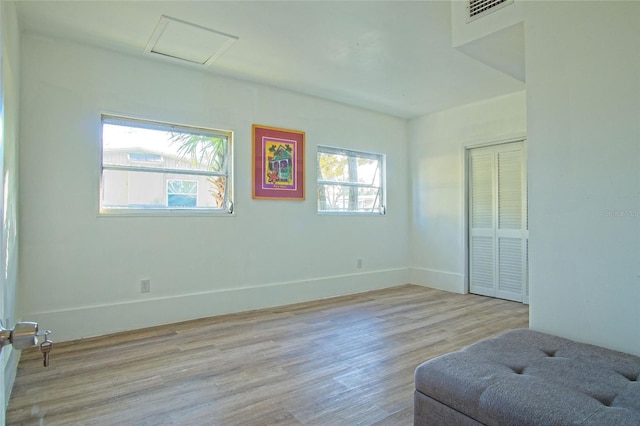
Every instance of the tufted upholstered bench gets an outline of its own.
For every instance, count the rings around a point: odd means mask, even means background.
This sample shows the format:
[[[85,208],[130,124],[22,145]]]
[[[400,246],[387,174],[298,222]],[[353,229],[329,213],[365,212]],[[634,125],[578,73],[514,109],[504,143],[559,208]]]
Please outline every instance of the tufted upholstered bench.
[[[518,329],[481,341],[462,350],[437,357],[418,366],[415,372],[414,425],[599,425],[640,425],[640,357],[582,343],[526,329]]]

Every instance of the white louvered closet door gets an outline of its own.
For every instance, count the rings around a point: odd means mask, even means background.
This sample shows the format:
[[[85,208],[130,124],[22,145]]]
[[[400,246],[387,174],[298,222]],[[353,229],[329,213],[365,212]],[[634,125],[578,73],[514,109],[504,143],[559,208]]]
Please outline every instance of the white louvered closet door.
[[[527,241],[528,237],[527,232],[526,179],[523,141],[480,148],[470,150],[469,165],[469,190],[470,222],[469,227],[470,291],[477,294],[517,301],[528,302]]]

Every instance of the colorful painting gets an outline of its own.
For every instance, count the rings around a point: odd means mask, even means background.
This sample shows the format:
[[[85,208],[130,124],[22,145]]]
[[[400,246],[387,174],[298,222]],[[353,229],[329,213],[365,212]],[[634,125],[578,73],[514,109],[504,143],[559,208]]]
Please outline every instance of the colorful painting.
[[[253,199],[273,199],[304,200],[304,132],[263,126],[253,125]]]

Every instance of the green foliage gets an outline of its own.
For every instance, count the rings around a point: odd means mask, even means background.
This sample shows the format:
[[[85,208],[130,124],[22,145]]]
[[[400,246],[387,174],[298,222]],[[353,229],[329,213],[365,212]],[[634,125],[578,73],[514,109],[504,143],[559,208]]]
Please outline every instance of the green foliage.
[[[203,167],[209,170],[218,171],[223,171],[227,144],[225,138],[199,135],[184,133],[176,133],[172,132],[170,136],[170,140],[172,144],[178,144],[177,151],[180,159],[186,161],[199,168]],[[212,186],[209,192],[214,199],[217,207],[222,208],[224,203],[225,193],[224,195],[225,184],[224,180],[218,177],[209,177],[207,179]]]
[[[204,166],[206,169],[218,171],[223,169],[225,157],[226,141],[224,138],[183,133],[172,133],[170,137],[171,144],[178,144],[177,152],[180,158],[189,162],[193,165],[199,167]]]
[[[325,180],[341,180],[338,178],[344,176],[347,165],[348,167],[347,157],[327,154],[320,154],[318,162],[318,172],[320,175],[320,179]]]

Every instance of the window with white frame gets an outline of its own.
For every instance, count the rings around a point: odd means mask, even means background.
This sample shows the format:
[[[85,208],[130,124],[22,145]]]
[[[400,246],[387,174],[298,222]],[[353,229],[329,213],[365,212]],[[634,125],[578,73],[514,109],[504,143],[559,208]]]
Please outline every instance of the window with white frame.
[[[318,213],[324,213],[385,214],[385,155],[325,146],[318,146],[317,158],[318,164]]]
[[[100,214],[170,212],[232,213],[232,132],[106,115],[102,115],[100,207]]]
[[[167,182],[167,205],[170,207],[197,207],[198,181],[194,180],[169,179]]]

